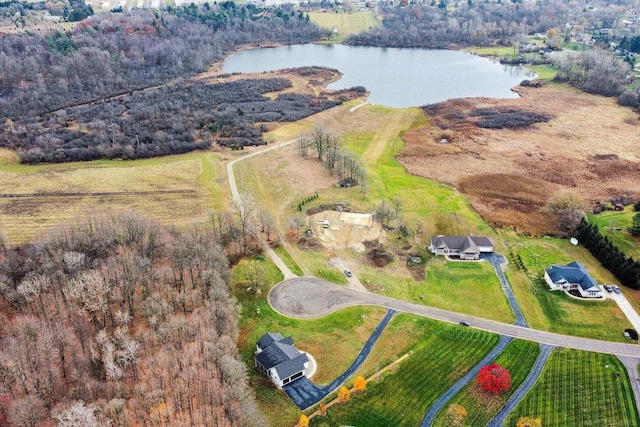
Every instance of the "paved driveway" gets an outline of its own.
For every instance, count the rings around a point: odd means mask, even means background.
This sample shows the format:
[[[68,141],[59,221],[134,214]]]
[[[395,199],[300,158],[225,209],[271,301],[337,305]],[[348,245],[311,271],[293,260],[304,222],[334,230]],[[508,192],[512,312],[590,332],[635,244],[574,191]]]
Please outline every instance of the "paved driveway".
[[[631,324],[636,331],[640,332],[640,316],[636,311],[631,305],[624,294],[610,293],[605,293],[606,297],[615,301],[628,319]]]
[[[354,361],[344,372],[328,385],[322,386],[317,385],[307,378],[302,378],[288,385],[283,387],[283,389],[296,405],[303,410],[312,406],[346,382],[348,378],[352,376],[367,358],[371,350],[390,321],[397,311],[389,309],[386,314],[366,342]]]

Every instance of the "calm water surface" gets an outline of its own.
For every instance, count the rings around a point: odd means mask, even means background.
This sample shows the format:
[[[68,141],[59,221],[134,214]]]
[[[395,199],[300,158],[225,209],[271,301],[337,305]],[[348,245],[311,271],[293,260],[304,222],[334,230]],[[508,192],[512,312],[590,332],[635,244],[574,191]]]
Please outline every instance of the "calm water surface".
[[[532,79],[535,74],[520,67],[505,66],[485,58],[459,51],[368,47],[340,45],[324,45],[307,44],[270,48],[263,48],[241,51],[230,56],[224,61],[222,69],[226,72],[262,72],[302,66],[323,66],[337,69],[344,74],[341,79],[329,85],[329,89],[341,89],[364,85],[371,93],[367,101],[374,104],[400,108],[423,105],[456,98],[472,97],[517,98],[517,94],[510,89],[525,79]]]

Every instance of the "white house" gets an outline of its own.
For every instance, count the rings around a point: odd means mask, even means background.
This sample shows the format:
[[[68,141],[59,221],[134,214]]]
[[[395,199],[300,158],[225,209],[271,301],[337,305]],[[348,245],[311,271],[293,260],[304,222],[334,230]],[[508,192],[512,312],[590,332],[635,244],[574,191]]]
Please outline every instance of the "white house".
[[[602,288],[590,275],[584,266],[576,260],[566,265],[551,265],[550,268],[546,269],[544,278],[551,290],[577,290],[583,298],[602,298],[603,294]]]
[[[459,258],[463,260],[475,260],[479,259],[481,253],[492,253],[494,250],[494,245],[490,238],[485,237],[463,236],[445,236],[441,235],[431,239],[429,250],[436,255],[441,255]]]
[[[308,368],[309,362],[308,356],[294,347],[292,337],[284,338],[280,333],[266,333],[257,343],[257,350],[254,357],[256,367],[280,388],[304,376],[305,369]]]

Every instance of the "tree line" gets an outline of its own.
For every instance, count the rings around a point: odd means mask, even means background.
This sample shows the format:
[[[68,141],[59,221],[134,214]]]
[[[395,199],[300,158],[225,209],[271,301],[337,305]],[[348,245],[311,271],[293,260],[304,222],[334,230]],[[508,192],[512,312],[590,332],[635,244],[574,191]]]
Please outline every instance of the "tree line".
[[[228,217],[206,227],[194,227],[185,232],[163,227],[130,214],[99,218],[88,218],[75,226],[61,228],[49,236],[33,243],[13,247],[4,239],[0,239],[0,356],[0,424],[11,426],[36,426],[56,420],[65,425],[126,425],[143,422],[147,425],[226,425],[259,426],[265,425],[248,385],[245,367],[238,355],[236,344],[238,331],[236,303],[229,291],[229,267],[227,252],[250,250],[252,237],[243,239],[240,218],[229,212]]]
[[[367,175],[366,170],[360,159],[353,153],[346,150],[344,148],[342,139],[337,135],[320,126],[316,126],[311,132],[303,134],[298,138],[297,145],[299,154],[303,157],[308,157],[312,150],[317,158],[331,174],[337,176],[340,181],[340,185],[344,187],[349,187],[360,185],[362,194],[366,197],[366,183]]]
[[[631,256],[627,257],[616,245],[612,243],[608,237],[602,235],[595,224],[588,223],[584,218],[576,230],[576,236],[581,243],[600,261],[602,265],[614,274],[621,284],[633,289],[640,289],[640,262],[634,260]]]
[[[516,41],[521,41],[526,45],[526,35],[544,31],[553,27],[560,27],[570,20],[568,15],[572,12],[568,6],[555,2],[516,3],[508,2],[464,2],[456,5],[455,10],[439,7],[435,3],[413,4],[408,5],[388,3],[381,3],[384,15],[381,26],[367,32],[350,36],[345,43],[356,45],[395,47],[452,48],[462,46],[488,46],[495,45],[510,46]]]

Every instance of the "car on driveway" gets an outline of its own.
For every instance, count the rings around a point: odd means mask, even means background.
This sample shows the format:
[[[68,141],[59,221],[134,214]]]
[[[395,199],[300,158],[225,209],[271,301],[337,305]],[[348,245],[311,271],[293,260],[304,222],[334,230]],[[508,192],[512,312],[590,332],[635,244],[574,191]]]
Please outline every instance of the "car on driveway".
[[[460,321],[459,324],[462,326],[468,326],[466,327],[470,326],[470,323],[466,321],[462,320],[464,321]]]
[[[604,287],[607,292],[611,293],[613,291],[611,286],[605,284]]]
[[[347,277],[352,277],[353,274],[352,273],[349,269],[345,269],[344,272]]]
[[[612,285],[611,287],[615,293],[619,294],[621,293],[620,289],[616,285]]]

